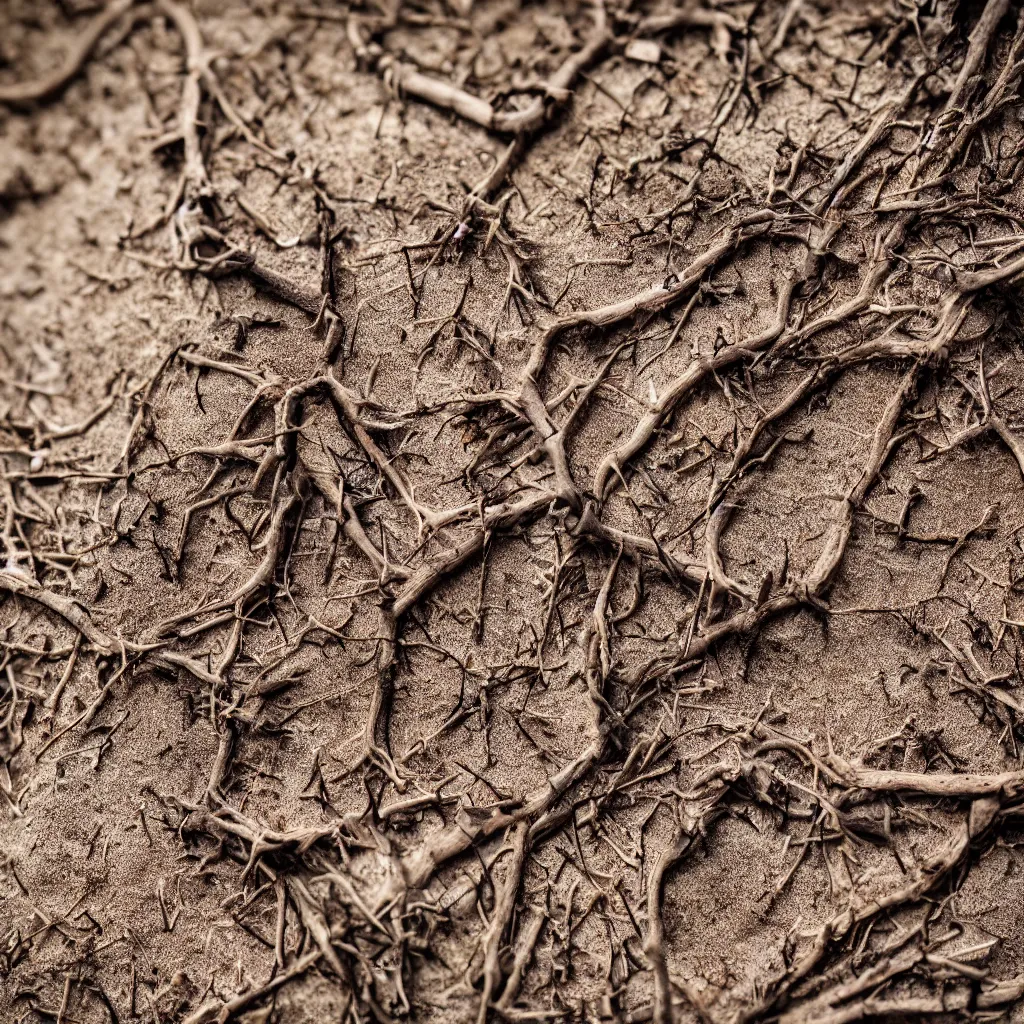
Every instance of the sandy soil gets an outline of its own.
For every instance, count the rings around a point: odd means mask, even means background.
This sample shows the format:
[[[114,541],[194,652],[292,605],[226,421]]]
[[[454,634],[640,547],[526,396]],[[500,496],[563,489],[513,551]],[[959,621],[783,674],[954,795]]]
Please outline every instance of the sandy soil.
[[[76,1022],[695,1021],[1024,1020],[1024,890],[1020,887],[1024,723],[1019,656],[1024,625],[1024,367],[1021,320],[1024,20],[1007,0],[641,4],[464,0],[374,5],[0,0],[0,645],[0,1020]]]

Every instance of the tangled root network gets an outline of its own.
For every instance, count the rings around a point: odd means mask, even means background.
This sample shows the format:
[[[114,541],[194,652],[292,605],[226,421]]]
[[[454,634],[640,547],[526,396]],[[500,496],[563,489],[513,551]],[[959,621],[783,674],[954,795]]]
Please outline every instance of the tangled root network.
[[[23,1024],[513,1022],[716,1024],[1024,1020],[1024,679],[1024,10],[1009,0],[252,0],[6,0],[0,21],[0,1019]]]

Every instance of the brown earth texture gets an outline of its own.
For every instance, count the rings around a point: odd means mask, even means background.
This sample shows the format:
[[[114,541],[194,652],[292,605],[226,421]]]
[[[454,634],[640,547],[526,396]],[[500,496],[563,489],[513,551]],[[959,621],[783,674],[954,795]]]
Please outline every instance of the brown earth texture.
[[[1024,10],[1006,0],[358,0],[0,0],[0,1021],[20,1024],[514,1022],[713,1024],[1024,1020],[1024,295]]]

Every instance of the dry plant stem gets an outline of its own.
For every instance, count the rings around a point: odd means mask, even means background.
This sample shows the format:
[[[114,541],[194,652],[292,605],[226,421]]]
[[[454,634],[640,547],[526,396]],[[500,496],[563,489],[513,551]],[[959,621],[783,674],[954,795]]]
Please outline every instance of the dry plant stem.
[[[460,513],[440,514],[428,507],[417,502],[410,486],[394,466],[393,461],[385,455],[370,435],[360,413],[360,399],[331,376],[312,382],[313,386],[322,383],[329,392],[346,420],[354,438],[381,473],[392,485],[416,519],[421,530],[424,523],[432,529],[443,525]]]
[[[308,455],[300,451],[298,457],[304,469],[323,496],[329,508],[342,510],[341,529],[346,537],[367,559],[378,574],[382,585],[398,580],[408,579],[412,571],[406,566],[389,561],[374,545],[363,527],[353,500],[343,492],[332,472],[311,461]]]
[[[174,23],[185,43],[187,63],[187,77],[183,92],[179,128],[185,141],[186,161],[184,177],[186,202],[191,202],[201,194],[194,191],[197,187],[209,184],[198,148],[198,113],[204,87],[216,101],[224,115],[248,142],[273,157],[281,159],[285,156],[255,136],[224,94],[219,82],[210,65],[211,55],[205,48],[198,25],[190,11],[175,0],[156,0],[158,5]]]
[[[393,602],[381,605],[376,678],[364,731],[363,760],[378,765],[401,790],[405,783],[387,750],[382,725],[390,705],[391,687],[398,624],[405,612],[444,579],[481,550],[491,532],[507,529],[544,510],[556,495],[541,491],[538,496],[510,505],[491,506],[482,514],[482,527],[455,549],[429,558],[409,577]],[[280,402],[276,462],[285,459],[284,443],[295,420],[298,405],[306,395],[315,390],[326,389],[362,449],[394,487],[421,524],[425,522],[436,527],[464,514],[470,507],[439,513],[417,503],[407,484],[369,434],[360,409],[365,403],[332,377],[318,377],[288,390]],[[276,508],[268,533],[264,560],[250,579],[227,598],[169,620],[161,626],[162,632],[191,619],[240,605],[272,580],[283,543],[283,527],[297,500],[294,495]],[[386,568],[383,557],[372,547],[350,505],[348,518],[355,541],[381,570]],[[311,476],[336,508],[340,496],[339,488],[313,467]],[[227,363],[219,368],[258,383],[263,379]],[[389,424],[376,424],[386,429]]]
[[[891,442],[906,402],[916,390],[920,367],[915,365],[905,376],[899,389],[888,403],[873,435],[867,461],[856,484],[850,489],[841,504],[836,518],[828,531],[820,554],[804,582],[809,593],[822,594],[833,580],[841,564],[852,530],[856,511],[864,501],[891,453]]]
[[[984,63],[999,23],[1009,10],[1009,0],[988,0],[970,35],[967,53],[945,106],[945,112],[951,112],[961,107],[964,94],[973,77],[979,73]]]
[[[803,6],[804,0],[789,0],[784,10],[776,30],[770,41],[763,49],[763,54],[766,60],[771,60],[784,46],[789,32],[797,15]]]
[[[791,588],[755,606],[736,612],[727,618],[706,628],[701,634],[693,637],[686,648],[686,660],[697,660],[702,659],[719,644],[728,639],[751,636],[765,623],[778,616],[801,606],[801,598],[795,588]]]
[[[183,173],[184,189],[184,201],[191,206],[200,199],[212,196],[212,188],[203,159],[199,134],[199,110],[202,98],[201,82],[206,68],[206,58],[203,43],[195,19],[182,5],[171,0],[157,0],[159,8],[171,18],[182,37],[186,52],[186,75],[182,89],[178,129],[184,142],[185,160]]]
[[[706,569],[702,563],[689,559],[684,560],[662,548],[654,538],[630,534],[607,525],[600,521],[593,500],[585,504],[574,532],[622,550],[632,558],[646,557],[662,565],[672,578],[699,586],[704,581]]]
[[[491,105],[484,100],[441,80],[423,74],[410,65],[403,64],[390,57],[382,57],[378,64],[378,69],[388,85],[400,95],[406,94],[455,113],[459,116],[484,128],[492,128],[495,113]]]
[[[118,640],[111,637],[95,625],[84,608],[72,600],[50,592],[28,581],[5,572],[0,572],[0,589],[26,598],[55,613],[75,629],[97,650],[105,654],[117,654],[124,650],[141,656],[151,664],[173,670],[182,669],[207,686],[220,684],[218,677],[206,669],[200,662],[181,654],[163,649],[163,644],[141,644]]]
[[[666,388],[639,422],[628,439],[603,458],[595,473],[593,490],[600,500],[606,498],[617,481],[622,467],[626,466],[653,438],[658,429],[686,396],[712,375],[751,359],[778,339],[784,331],[796,284],[795,280],[788,279],[781,285],[776,321],[762,333],[742,343],[725,348],[711,358],[699,358]]]
[[[713,489],[709,502],[709,508],[715,508],[733,484],[742,478],[755,463],[764,463],[781,443],[787,439],[785,435],[776,438],[761,457],[753,458],[753,451],[758,441],[768,428],[791,413],[796,406],[818,385],[823,382],[818,369],[810,373],[778,403],[770,410],[761,415],[747,433],[738,440],[731,464]]]
[[[261,287],[274,296],[302,310],[314,318],[319,316],[324,306],[324,300],[319,291],[294,281],[269,267],[256,257],[246,254],[243,266],[245,273]]]
[[[558,104],[568,98],[569,92],[579,73],[588,66],[601,54],[612,38],[607,22],[606,13],[603,0],[593,0],[594,25],[589,38],[581,49],[567,58],[547,83],[545,93]],[[540,127],[546,115],[545,98],[538,98],[528,107],[521,111],[494,114],[493,128],[498,131],[519,134],[528,134]]]
[[[262,855],[279,852],[303,853],[319,841],[337,835],[337,826],[298,828],[282,831],[265,828],[219,799],[217,810],[182,803],[187,812],[183,827],[216,835],[231,835],[243,840],[250,845],[249,861],[244,874],[249,875]]]
[[[104,34],[132,7],[133,0],[114,0],[96,15],[81,35],[62,65],[44,78],[0,87],[0,103],[22,105],[49,99],[56,95],[74,78],[79,74]]]
[[[577,510],[583,501],[568,466],[563,433],[554,423],[540,394],[540,382],[551,346],[559,335],[570,329],[583,326],[607,327],[631,318],[639,312],[655,312],[668,308],[695,288],[705,273],[739,245],[768,231],[774,218],[772,212],[764,211],[740,219],[724,236],[690,264],[675,284],[669,287],[657,287],[608,306],[578,312],[560,317],[549,324],[533,345],[529,359],[521,373],[518,393],[500,392],[501,400],[511,403],[529,420],[545,451],[555,473],[557,493],[562,502]],[[617,465],[610,455],[601,464]],[[595,487],[595,493],[601,495],[601,487]]]
[[[988,381],[985,375],[985,359],[984,352],[979,356],[978,383],[978,395],[966,384],[961,382],[972,398],[980,402],[982,411],[981,421],[952,437],[939,451],[943,453],[950,451],[957,446],[973,440],[991,430],[1008,448],[1016,463],[1022,479],[1024,479],[1024,442],[1011,430],[1006,421],[996,414],[992,407],[992,399],[988,392]]]
[[[721,536],[736,506],[725,503],[720,503],[708,520],[705,535],[705,547],[707,574],[712,583],[708,606],[716,607],[720,594],[731,594],[747,602],[754,602],[754,595],[750,589],[732,579],[726,572],[719,548]]]
[[[530,963],[538,940],[545,923],[545,917],[538,913],[533,917],[529,926],[520,933],[516,947],[514,961],[501,995],[494,1005],[499,1011],[510,1009],[518,996],[523,976]]]
[[[234,742],[234,731],[230,722],[225,722],[221,728],[218,750],[211,773],[207,793],[207,803],[214,810],[223,799],[221,795],[221,785],[226,774]]]
[[[972,996],[968,990],[956,990],[939,996],[871,997],[848,1007],[838,1008],[826,1011],[820,1016],[800,1018],[806,1024],[850,1024],[857,1021],[882,1019],[903,1021],[924,1020],[934,1017],[950,1019],[952,1015],[962,1016],[972,1012]],[[1012,996],[1004,1000],[983,994],[978,996],[976,1003],[978,1009],[996,1009],[1014,1000]]]
[[[510,928],[523,872],[528,832],[526,822],[519,822],[510,829],[511,855],[507,862],[502,883],[497,892],[491,919],[482,940],[484,950],[483,977],[483,987],[477,1020],[479,1024],[486,1024],[489,1009],[502,980],[502,970],[500,964],[500,953]]]
[[[665,875],[682,857],[692,844],[692,836],[680,835],[672,846],[661,853],[648,879],[648,932],[644,948],[645,955],[649,963],[654,981],[654,1003],[652,1021],[656,1024],[674,1024],[675,1016],[673,1011],[671,988],[664,948],[665,942],[662,903]]]
[[[395,669],[395,654],[397,634],[397,621],[392,609],[382,603],[378,618],[376,667],[375,680],[363,735],[363,761],[380,767],[402,793],[407,785],[387,750],[384,719],[390,707],[393,689],[393,676]]]
[[[301,879],[294,875],[287,878],[288,891],[299,910],[300,916],[307,932],[339,979],[344,983],[350,980],[350,975],[331,942],[330,930],[324,913]]]
[[[371,404],[343,385],[331,375],[312,378],[288,390],[281,403],[278,430],[278,456],[283,459],[286,434],[295,429],[299,404],[311,392],[322,390],[329,394],[352,436],[381,474],[390,483],[414,517],[420,530],[425,526],[436,529],[475,510],[475,505],[467,505],[440,513],[416,500],[412,488],[372,437],[369,430],[387,431],[401,428],[405,423],[401,420],[391,423],[374,421],[363,414],[362,409]],[[324,474],[317,472],[317,479],[322,479]]]
[[[648,16],[641,20],[636,28],[636,35],[646,35],[666,32],[681,27],[697,27],[725,30],[727,41],[729,31],[741,32],[743,25],[726,12],[699,6],[691,1],[682,4],[680,9],[671,13]]]
[[[769,233],[776,216],[772,211],[764,210],[740,218],[731,227],[722,231],[717,241],[708,245],[701,255],[691,262],[672,285],[655,287],[614,303],[594,309],[577,311],[560,317],[549,324],[535,344],[523,375],[536,380],[542,370],[552,343],[562,333],[570,329],[585,326],[601,328],[619,324],[642,312],[655,313],[669,308],[688,295],[700,282],[705,273],[712,269],[726,256],[745,243]]]
[[[876,792],[900,792],[939,797],[964,798],[977,798],[996,795],[1005,805],[1024,798],[1024,771],[1013,771],[991,774],[966,773],[962,774],[926,773],[871,769],[853,765],[833,753],[823,758],[823,766],[844,786]]]
[[[489,534],[506,531],[541,514],[557,499],[558,495],[550,491],[540,491],[519,501],[490,506],[484,513],[482,526],[475,529],[470,537],[450,549],[430,557],[414,570],[396,596],[392,609],[396,618],[400,618],[443,580],[455,572],[483,550],[486,538]]]
[[[1009,428],[1003,419],[997,416],[992,416],[990,420],[992,428],[1004,443],[1015,459],[1022,478],[1024,480],[1024,443]]]
[[[388,56],[382,57],[377,69],[398,92],[413,96],[454,113],[486,129],[505,134],[524,135],[532,133],[542,125],[548,113],[548,98],[558,103],[563,102],[571,95],[569,91],[579,73],[599,56],[611,39],[603,3],[599,0],[594,5],[594,27],[588,40],[580,50],[567,58],[546,84],[544,97],[538,98],[522,111],[498,112],[485,101],[445,82],[426,75]],[[480,193],[493,191],[493,185],[483,188]]]
[[[227,597],[207,604],[193,611],[183,613],[165,621],[158,628],[158,634],[189,620],[241,605],[262,589],[272,583],[285,542],[285,528],[291,514],[299,503],[298,497],[293,494],[275,508],[265,540],[265,554],[253,575]]]
[[[912,948],[896,952],[873,965],[852,981],[832,987],[814,999],[789,1010],[780,1017],[780,1021],[789,1024],[818,1018],[820,1013],[831,1014],[837,1004],[855,999],[859,995],[869,993],[886,982],[911,970],[927,958],[927,954],[923,948]],[[865,1003],[854,1004],[861,1007]],[[849,1012],[852,1008],[839,1012]]]
[[[54,714],[58,707],[64,691],[73,674],[77,663],[83,635],[79,632],[67,664],[57,684],[46,700],[45,706],[50,715]]]
[[[37,449],[55,441],[84,435],[109,412],[122,396],[116,391],[109,396],[106,402],[102,403],[98,408],[82,421],[61,427],[52,426],[43,434],[39,438],[36,444]]]
[[[665,933],[662,903],[666,875],[686,854],[699,834],[705,833],[714,820],[725,812],[720,803],[738,776],[738,770],[721,765],[708,771],[681,800],[680,817],[672,844],[660,853],[647,879],[647,907],[648,927],[644,950],[654,981],[654,995],[652,1024],[674,1024],[675,1020],[668,968],[664,950]],[[699,998],[693,993],[689,998],[703,1020],[706,1016]]]
[[[913,80],[899,100],[883,106],[867,130],[835,169],[822,197],[816,205],[815,212],[818,216],[825,216],[829,210],[839,207],[845,196],[842,190],[850,177],[910,103],[920,86],[921,79],[918,77]]]
[[[717,644],[728,638],[751,635],[767,620],[799,606],[803,601],[820,602],[833,580],[842,562],[853,526],[856,511],[862,504],[892,452],[893,435],[907,400],[916,388],[920,366],[916,365],[905,376],[901,386],[888,403],[874,432],[866,463],[856,483],[852,486],[843,500],[827,533],[817,560],[802,583],[753,606],[737,612],[721,622],[710,627],[701,635],[688,640],[687,657],[701,659]]]

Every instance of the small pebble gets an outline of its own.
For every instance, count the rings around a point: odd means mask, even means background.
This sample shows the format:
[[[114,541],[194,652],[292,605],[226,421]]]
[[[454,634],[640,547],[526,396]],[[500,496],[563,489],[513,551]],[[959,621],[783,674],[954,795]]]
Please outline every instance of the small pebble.
[[[660,45],[652,40],[641,40],[637,39],[629,42],[625,49],[625,57],[635,61],[652,64],[658,64],[661,59],[661,50]]]

